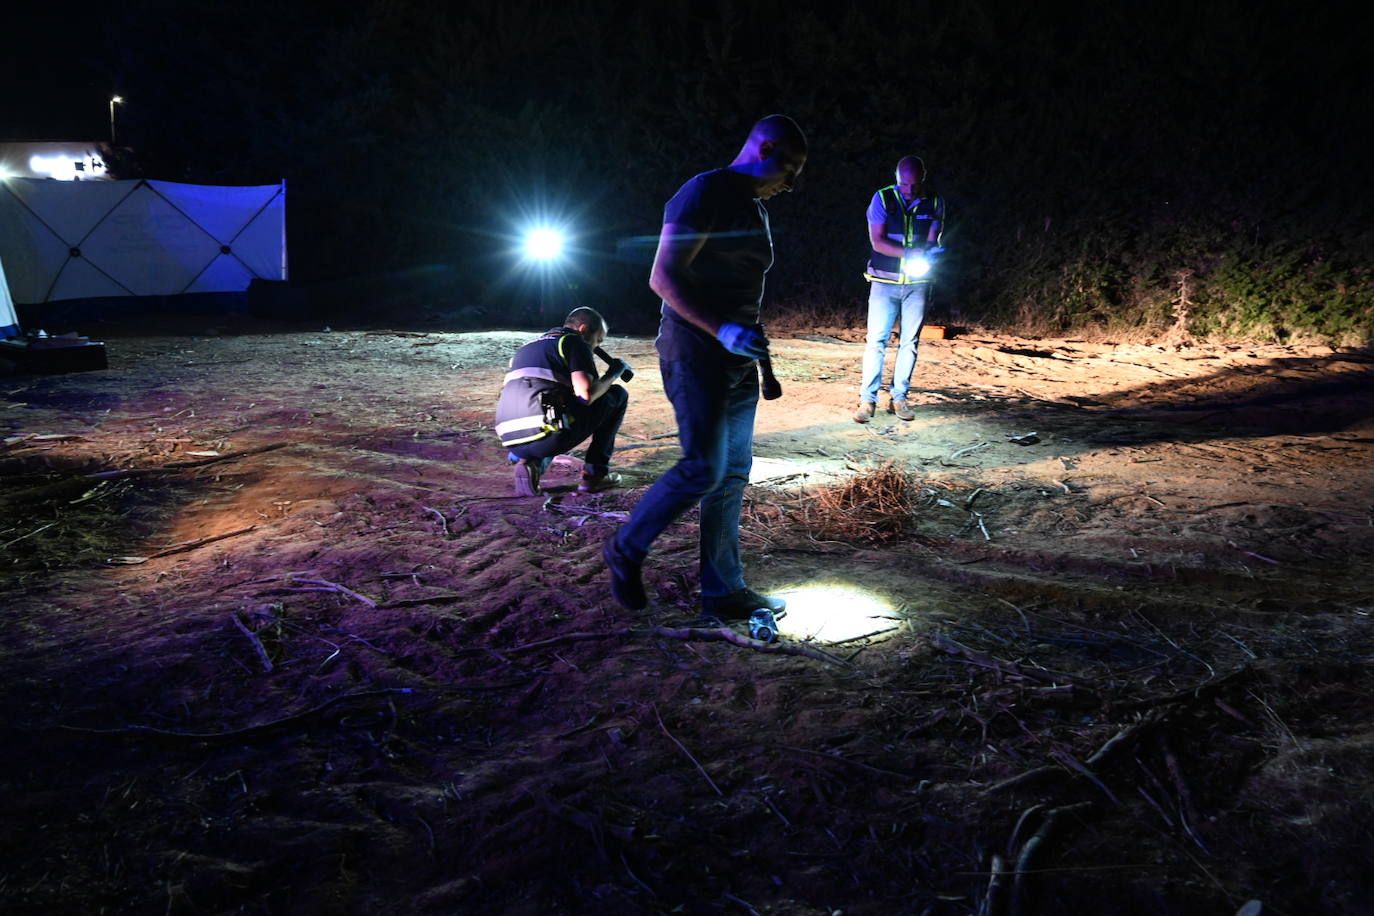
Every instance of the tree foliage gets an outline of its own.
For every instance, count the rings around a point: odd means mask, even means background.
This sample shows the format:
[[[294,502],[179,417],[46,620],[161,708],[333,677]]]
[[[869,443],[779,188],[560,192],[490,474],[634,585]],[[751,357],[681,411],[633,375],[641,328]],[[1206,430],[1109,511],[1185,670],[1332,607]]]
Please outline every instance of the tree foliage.
[[[1281,19],[1238,1],[1129,5],[890,2],[808,7],[769,0],[666,3],[368,0],[346,6],[252,0],[228,7],[147,0],[122,9],[115,47],[128,104],[121,114],[124,135],[137,155],[122,166],[156,177],[212,182],[289,181],[292,263],[303,283],[376,280],[378,290],[423,275],[428,295],[500,308],[517,275],[508,237],[521,220],[549,211],[581,227],[583,288],[614,311],[653,311],[644,280],[665,199],[691,174],[729,162],[753,120],[775,111],[788,112],[807,129],[813,147],[801,189],[771,203],[778,254],[769,297],[778,306],[859,315],[867,246],[862,210],[903,154],[921,154],[950,212],[939,304],[970,319],[1030,321],[1048,327],[1151,325],[1166,317],[1179,270],[1192,271],[1197,328],[1232,333],[1359,335],[1371,325],[1371,212],[1355,144],[1346,141],[1355,103],[1373,88],[1352,28],[1334,8]]]

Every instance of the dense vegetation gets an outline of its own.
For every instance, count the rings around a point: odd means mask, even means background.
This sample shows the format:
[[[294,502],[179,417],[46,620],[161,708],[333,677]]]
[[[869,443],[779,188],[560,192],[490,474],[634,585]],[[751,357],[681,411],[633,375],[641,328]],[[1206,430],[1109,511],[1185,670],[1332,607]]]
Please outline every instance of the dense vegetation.
[[[122,161],[123,173],[208,182],[288,181],[293,277],[316,289],[372,290],[395,308],[466,309],[473,320],[516,315],[528,275],[509,254],[510,235],[531,215],[547,212],[571,219],[581,232],[573,294],[645,317],[655,306],[643,282],[664,199],[690,174],[728,162],[753,119],[775,110],[792,114],[811,134],[812,154],[800,191],[771,205],[778,251],[770,298],[819,318],[860,314],[866,247],[862,208],[901,154],[920,153],[950,209],[939,303],[959,320],[1010,323],[1057,332],[1093,328],[1365,343],[1374,324],[1373,223],[1360,146],[1346,136],[1365,121],[1355,105],[1374,89],[1353,27],[1334,6],[1274,15],[1249,2],[1109,5],[877,2],[812,9],[775,0],[649,4],[369,0],[344,6],[297,2],[199,6],[156,0],[122,6],[110,51],[118,57],[121,136],[137,154]]]

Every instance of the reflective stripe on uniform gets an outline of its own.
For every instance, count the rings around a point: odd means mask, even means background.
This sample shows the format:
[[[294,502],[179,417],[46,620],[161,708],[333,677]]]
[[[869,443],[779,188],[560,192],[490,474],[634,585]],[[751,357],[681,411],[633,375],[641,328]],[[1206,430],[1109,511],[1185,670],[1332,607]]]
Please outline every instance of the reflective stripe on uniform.
[[[519,379],[532,378],[540,379],[569,387],[571,387],[571,380],[568,374],[558,373],[553,370],[542,367],[528,367],[509,371],[504,378],[503,385]]]
[[[537,429],[541,431],[540,435],[547,431],[543,413],[511,419],[496,424],[495,431],[504,441],[508,434]]]

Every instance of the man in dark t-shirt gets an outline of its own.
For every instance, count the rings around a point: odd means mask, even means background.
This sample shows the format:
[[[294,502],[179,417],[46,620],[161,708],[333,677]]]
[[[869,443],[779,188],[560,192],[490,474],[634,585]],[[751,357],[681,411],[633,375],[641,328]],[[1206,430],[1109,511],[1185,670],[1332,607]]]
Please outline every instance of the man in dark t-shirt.
[[[754,416],[759,394],[756,360],[768,354],[768,343],[758,324],[765,274],[774,260],[769,222],[762,200],[792,188],[805,163],[808,143],[796,122],[777,114],[755,123],[742,149],[729,166],[701,174],[688,181],[667,204],[649,286],[664,299],[657,347],[665,392],[674,406],[683,456],[641,499],[626,522],[603,547],[615,599],[630,610],[647,606],[640,568],[657,536],[694,505],[700,504],[701,592],[704,613],[724,619],[744,618],[757,609],[782,610],[784,602],[754,592],[746,586],[739,550],[739,523],[744,489],[751,469]]]
[[[497,406],[495,430],[509,452],[517,495],[538,495],[541,477],[555,456],[569,452],[590,436],[579,492],[595,492],[619,485],[620,476],[609,471],[616,436],[628,406],[627,390],[615,384],[627,367],[622,360],[614,360],[604,375],[597,376],[594,353],[609,332],[605,319],[592,308],[578,308],[568,315],[562,327],[555,328],[521,347],[512,358]]]

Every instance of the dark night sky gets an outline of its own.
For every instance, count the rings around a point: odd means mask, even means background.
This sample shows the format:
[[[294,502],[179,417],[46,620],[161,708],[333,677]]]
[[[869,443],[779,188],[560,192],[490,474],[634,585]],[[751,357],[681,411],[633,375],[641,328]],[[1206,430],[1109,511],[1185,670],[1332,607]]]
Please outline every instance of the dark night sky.
[[[0,140],[61,139],[104,140],[108,131],[108,102],[113,78],[103,62],[103,41],[98,6],[85,7],[64,4],[32,5],[28,9],[5,13],[4,29],[0,33],[0,79],[4,87],[4,99],[0,106]]]
[[[465,4],[418,0],[342,4],[313,0],[127,0],[113,7],[56,5],[8,13],[0,37],[0,140],[106,140],[112,92],[129,98],[120,115],[120,138],[139,158],[124,175],[233,185],[287,180],[293,189],[292,262],[306,280],[332,275],[366,254],[389,267],[446,262],[481,248],[507,172],[518,188],[547,168],[550,187],[597,209],[587,218],[609,236],[653,234],[664,198],[693,172],[725,163],[751,119],[778,109],[797,116],[814,140],[802,193],[778,203],[777,225],[795,262],[777,273],[845,297],[866,251],[853,214],[904,152],[935,157],[937,191],[959,202],[952,235],[964,224],[962,276],[1005,299],[994,278],[1019,276],[1025,226],[1054,226],[1068,261],[1079,238],[1126,262],[1129,246],[1151,250],[1140,229],[1152,228],[1202,252],[1209,232],[1346,247],[1349,263],[1366,263],[1368,183],[1360,151],[1373,85],[1356,24],[1341,9],[1221,0],[1146,0],[1128,5],[1045,0],[1031,8],[981,0],[872,0],[846,7],[765,0],[696,0],[647,6],[627,0],[474,0]]]

